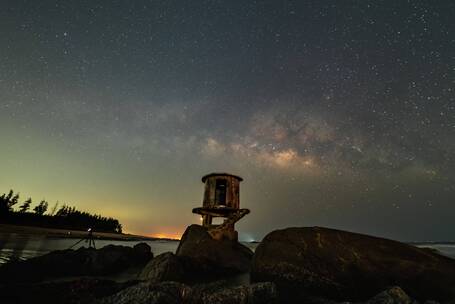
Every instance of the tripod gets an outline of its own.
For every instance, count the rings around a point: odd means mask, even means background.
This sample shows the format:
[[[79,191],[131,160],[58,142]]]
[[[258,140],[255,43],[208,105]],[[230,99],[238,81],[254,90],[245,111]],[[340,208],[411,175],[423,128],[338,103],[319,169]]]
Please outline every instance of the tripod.
[[[93,232],[91,228],[90,229],[89,227],[87,236],[86,236],[78,241],[76,243],[69,247],[69,249],[71,249],[75,246],[83,241],[88,242],[89,244],[89,248],[93,248],[96,249],[95,242],[93,235]]]

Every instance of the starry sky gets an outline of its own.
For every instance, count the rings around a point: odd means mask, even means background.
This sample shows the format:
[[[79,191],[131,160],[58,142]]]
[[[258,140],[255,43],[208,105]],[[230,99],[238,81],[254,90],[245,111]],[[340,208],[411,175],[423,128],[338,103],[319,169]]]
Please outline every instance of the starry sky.
[[[0,193],[15,189],[21,196],[74,205],[81,209],[119,218],[127,232],[148,235],[178,237],[189,223],[199,223],[199,217],[191,213],[191,208],[202,205],[203,185],[199,179],[209,172],[228,172],[242,176],[241,206],[253,211],[236,225],[242,240],[259,240],[269,231],[290,226],[325,226],[410,241],[455,240],[455,20],[455,3],[451,1],[174,1],[117,1],[113,0],[49,1],[2,0],[0,6]]]

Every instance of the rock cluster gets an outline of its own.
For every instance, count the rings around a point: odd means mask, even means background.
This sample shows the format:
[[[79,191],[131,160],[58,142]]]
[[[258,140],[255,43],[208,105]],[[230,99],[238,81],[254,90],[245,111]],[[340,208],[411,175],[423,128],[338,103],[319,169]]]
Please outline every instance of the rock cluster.
[[[107,246],[99,250],[89,249],[59,251],[23,262],[17,262],[0,268],[0,303],[47,303],[54,301],[61,303],[88,303],[109,304],[113,303],[162,304],[230,304],[295,303],[318,304],[337,304],[345,301],[368,304],[436,304],[449,302],[455,298],[455,260],[440,255],[436,252],[389,240],[348,232],[324,228],[291,228],[274,231],[265,237],[254,254],[247,248],[235,242],[227,240],[214,241],[204,227],[193,225],[187,228],[176,253],[167,252],[154,257],[147,244],[141,244],[131,248],[119,246]],[[136,266],[138,270],[133,280],[123,282],[116,282],[95,277],[122,271]],[[251,282],[240,283],[232,278],[236,274],[251,275]],[[65,280],[41,282],[50,278],[65,278]],[[72,279],[67,278],[81,275],[93,277]]]
[[[270,304],[274,303],[278,300],[277,296],[276,289],[273,283],[260,283],[249,285],[230,287],[222,287],[218,284],[216,288],[204,286],[199,286],[191,287],[181,283],[168,281],[159,283],[154,283],[147,281],[125,289],[111,296],[99,300],[98,304],[124,304],[128,303],[145,304],[159,304],[157,303],[176,304],[184,303],[191,304],[245,304],[249,303],[262,304]]]
[[[75,250],[70,249],[54,251],[39,257],[32,258],[25,261],[18,261],[12,262],[0,267],[0,283],[26,283],[39,282],[48,279],[73,276],[102,275],[109,275],[121,272],[133,267],[143,267],[153,256],[150,246],[144,243],[140,243],[133,247],[109,245],[97,250],[93,248],[82,248]]]

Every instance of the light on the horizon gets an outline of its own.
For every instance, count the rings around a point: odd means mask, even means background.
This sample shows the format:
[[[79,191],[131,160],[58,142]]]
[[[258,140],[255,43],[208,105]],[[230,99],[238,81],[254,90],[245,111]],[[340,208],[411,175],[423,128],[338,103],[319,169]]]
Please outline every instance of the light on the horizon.
[[[165,239],[172,239],[179,240],[181,238],[181,234],[179,233],[157,233],[155,234],[150,234],[149,237]]]

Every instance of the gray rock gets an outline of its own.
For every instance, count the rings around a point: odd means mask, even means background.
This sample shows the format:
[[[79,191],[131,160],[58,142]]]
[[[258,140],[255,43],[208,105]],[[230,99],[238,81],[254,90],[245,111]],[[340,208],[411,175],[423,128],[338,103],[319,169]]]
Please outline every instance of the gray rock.
[[[248,272],[250,268],[251,259],[254,253],[248,248],[235,241],[225,239],[221,240],[214,240],[208,233],[206,228],[198,225],[192,225],[188,227],[183,235],[177,250],[176,255],[185,260],[186,269],[194,274],[205,275],[215,275],[223,276]]]
[[[200,303],[205,304],[248,304],[252,303],[257,304],[262,304],[277,303],[278,299],[277,290],[275,284],[268,282],[225,288],[212,292],[206,292],[202,294]]]
[[[185,272],[182,261],[176,256],[171,252],[167,252],[157,256],[148,263],[144,268],[139,276],[139,279],[144,280],[148,280],[152,282],[170,281],[183,282],[185,277]]]
[[[395,286],[388,289],[380,293],[372,298],[365,303],[367,304],[410,304],[414,301],[399,287]]]
[[[433,252],[395,241],[364,235],[331,229],[316,227],[290,228],[274,231],[268,234],[256,249],[252,264],[251,276],[252,282],[270,281],[275,282],[281,294],[302,298],[309,295],[320,296],[339,301],[365,301],[391,286],[399,285],[412,297],[422,302],[429,299],[444,301],[455,298],[455,260],[445,257]]]
[[[191,294],[191,288],[183,284],[175,282],[163,282],[159,283],[143,282],[128,288],[108,297],[104,298],[97,302],[99,304],[173,304],[178,304],[189,301],[188,299]]]

